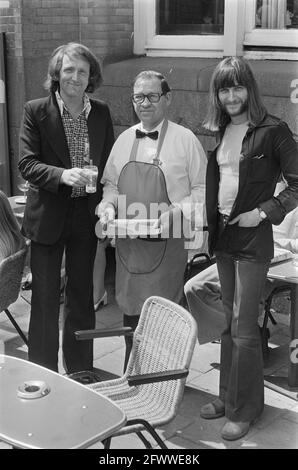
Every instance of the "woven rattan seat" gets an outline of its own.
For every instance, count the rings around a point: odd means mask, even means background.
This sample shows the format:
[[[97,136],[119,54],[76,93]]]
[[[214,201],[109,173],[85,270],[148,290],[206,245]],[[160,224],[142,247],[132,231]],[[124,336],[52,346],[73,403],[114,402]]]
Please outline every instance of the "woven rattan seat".
[[[0,264],[0,312],[4,311],[11,322],[27,346],[28,341],[25,335],[8,309],[10,305],[16,301],[19,295],[23,271],[28,247],[27,244],[24,248],[12,255],[4,259]]]
[[[146,428],[162,448],[167,448],[154,429],[164,425],[169,422],[176,416],[182,397],[190,363],[197,338],[197,326],[191,314],[182,307],[170,301],[160,297],[150,297],[144,303],[137,328],[134,334],[133,347],[125,374],[118,379],[95,383],[88,386],[115,401],[124,411],[128,420],[126,425],[114,435],[136,433],[147,447],[151,447],[149,443],[140,432]],[[110,442],[106,442],[104,446],[109,447]],[[164,377],[171,372],[171,377]]]
[[[270,332],[267,326],[269,318],[274,326],[278,322],[276,322],[271,312],[271,305],[274,298],[282,295],[287,294],[290,298],[293,285],[285,282],[283,285],[276,286],[269,295],[265,301],[264,316],[262,327],[260,329],[261,334],[262,342],[263,357],[266,359],[269,353],[268,340],[270,336]]]

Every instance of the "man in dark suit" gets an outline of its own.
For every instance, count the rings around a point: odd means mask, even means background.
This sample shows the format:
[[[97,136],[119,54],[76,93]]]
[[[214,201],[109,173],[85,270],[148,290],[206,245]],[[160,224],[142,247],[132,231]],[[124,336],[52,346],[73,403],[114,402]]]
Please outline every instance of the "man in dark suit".
[[[76,342],[74,335],[75,330],[92,329],[96,325],[93,300],[93,266],[97,241],[94,228],[96,223],[95,208],[101,198],[102,190],[99,182],[114,139],[111,119],[108,107],[103,103],[89,98],[86,93],[92,93],[102,82],[101,67],[93,53],[82,44],[70,43],[59,47],[54,51],[49,62],[48,77],[44,87],[50,91],[50,96],[26,103],[20,138],[20,156],[19,168],[23,178],[30,183],[22,230],[31,242],[32,298],[29,332],[29,359],[58,372],[60,279],[62,257],[65,250],[66,287],[65,291],[63,341],[63,353],[66,372],[71,373],[81,370],[91,370],[93,365],[93,341]],[[88,195],[85,188],[88,178],[82,167],[92,161],[98,167],[97,191]]]

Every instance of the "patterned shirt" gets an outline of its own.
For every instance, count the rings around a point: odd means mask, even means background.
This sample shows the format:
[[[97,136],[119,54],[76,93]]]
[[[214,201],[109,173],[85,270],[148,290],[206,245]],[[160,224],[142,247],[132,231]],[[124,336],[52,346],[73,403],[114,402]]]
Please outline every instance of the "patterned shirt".
[[[84,96],[84,102],[83,109],[79,116],[75,119],[73,118],[57,90],[55,94],[62,119],[65,134],[68,146],[72,167],[83,168],[84,165],[88,164],[90,159],[89,152],[89,140],[87,124],[87,119],[91,109],[90,101],[86,93]],[[85,187],[81,187],[77,188],[72,188],[72,192],[71,197],[75,198],[87,195],[86,194]]]

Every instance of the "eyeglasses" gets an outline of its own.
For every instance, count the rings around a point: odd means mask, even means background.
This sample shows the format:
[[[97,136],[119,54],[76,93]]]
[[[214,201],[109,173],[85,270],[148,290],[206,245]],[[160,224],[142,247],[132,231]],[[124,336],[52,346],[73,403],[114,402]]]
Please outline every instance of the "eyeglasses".
[[[150,103],[158,103],[163,95],[167,94],[165,93],[155,93],[143,94],[139,93],[141,94],[132,94],[132,101],[136,104],[142,104],[146,98],[148,99]]]

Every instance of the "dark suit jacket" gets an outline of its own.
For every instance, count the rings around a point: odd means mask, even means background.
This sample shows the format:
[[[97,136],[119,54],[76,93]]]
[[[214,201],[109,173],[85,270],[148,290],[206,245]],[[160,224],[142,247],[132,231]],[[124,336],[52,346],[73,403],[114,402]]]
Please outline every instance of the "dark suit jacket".
[[[61,173],[66,169],[72,168],[66,137],[64,131],[62,120],[56,100],[55,95],[51,93],[49,97],[31,101],[25,104],[24,116],[20,134],[20,155],[19,168],[23,178],[30,183],[22,230],[26,237],[37,242],[50,245],[55,243],[59,238],[62,232],[66,213],[71,202],[72,187],[60,184]],[[88,195],[88,205],[91,215],[96,223],[95,209],[102,197],[102,188],[100,182],[104,167],[114,141],[113,128],[109,110],[106,104],[99,101],[91,100],[91,109],[87,121],[90,149],[90,157],[98,168],[98,192]]]

